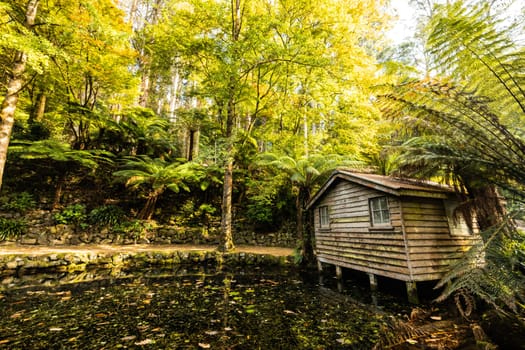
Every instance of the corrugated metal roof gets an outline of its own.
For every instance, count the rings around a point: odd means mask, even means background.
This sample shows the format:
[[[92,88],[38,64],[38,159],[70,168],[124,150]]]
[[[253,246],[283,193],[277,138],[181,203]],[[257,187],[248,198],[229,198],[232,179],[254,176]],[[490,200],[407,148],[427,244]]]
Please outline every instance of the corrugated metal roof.
[[[336,171],[341,174],[357,178],[397,190],[403,189],[412,190],[416,190],[436,192],[455,192],[450,186],[443,185],[435,182],[419,180],[417,179],[401,178],[379,175],[375,174],[355,173],[342,170]]]
[[[328,190],[335,181],[339,179],[344,180],[370,188],[397,196],[411,196],[429,198],[446,198],[455,191],[452,187],[433,182],[414,179],[393,177],[374,174],[358,173],[342,169],[335,170],[327,181],[310,201],[307,206],[307,210]]]

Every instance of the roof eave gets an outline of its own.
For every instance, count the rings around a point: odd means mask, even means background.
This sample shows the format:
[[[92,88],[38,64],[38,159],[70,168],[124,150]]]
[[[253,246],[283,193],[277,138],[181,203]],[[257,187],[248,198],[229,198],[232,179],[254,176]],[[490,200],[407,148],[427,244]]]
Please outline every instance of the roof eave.
[[[430,198],[445,199],[449,198],[449,192],[436,192],[432,191],[412,190],[403,190],[399,191],[399,196],[410,196],[415,197]]]
[[[447,199],[451,193],[450,191],[442,191],[444,192],[434,191],[417,190],[411,189],[395,188],[383,185],[370,179],[364,179],[345,171],[337,170],[332,173],[327,181],[317,192],[307,204],[305,208],[307,211],[311,208],[334,182],[338,179],[349,181],[363,186],[368,188],[372,188],[378,191],[398,197],[405,196],[428,198]]]

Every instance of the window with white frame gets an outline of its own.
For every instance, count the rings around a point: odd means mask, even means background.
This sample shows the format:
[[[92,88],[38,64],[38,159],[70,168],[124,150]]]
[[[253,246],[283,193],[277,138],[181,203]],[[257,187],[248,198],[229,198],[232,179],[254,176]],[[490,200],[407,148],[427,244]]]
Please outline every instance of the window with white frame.
[[[369,201],[370,213],[372,226],[385,225],[390,225],[390,218],[388,204],[388,200],[386,196],[371,198]]]
[[[322,206],[320,207],[319,208],[319,219],[320,227],[323,228],[328,228],[329,226],[329,215],[328,206]]]
[[[457,201],[449,200],[444,200],[445,210],[449,226],[450,234],[453,235],[472,235],[472,229],[468,226],[466,221],[462,214],[456,215],[455,210],[459,204]]]

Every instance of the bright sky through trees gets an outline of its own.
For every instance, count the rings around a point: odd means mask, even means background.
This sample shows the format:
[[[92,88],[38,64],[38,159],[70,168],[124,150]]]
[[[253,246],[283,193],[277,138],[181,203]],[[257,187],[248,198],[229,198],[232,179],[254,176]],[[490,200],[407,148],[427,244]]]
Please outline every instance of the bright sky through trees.
[[[401,42],[411,36],[413,32],[415,25],[415,16],[413,7],[409,4],[409,0],[392,0],[391,3],[392,12],[397,18],[391,30],[387,34],[390,39],[397,43]]]

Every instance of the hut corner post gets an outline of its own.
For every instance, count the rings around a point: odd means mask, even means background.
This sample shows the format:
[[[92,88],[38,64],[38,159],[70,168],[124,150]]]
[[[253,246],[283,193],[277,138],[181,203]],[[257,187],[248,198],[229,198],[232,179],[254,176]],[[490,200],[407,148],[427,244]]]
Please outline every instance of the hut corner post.
[[[335,267],[336,274],[336,278],[339,280],[343,279],[342,278],[342,267],[337,265]]]
[[[373,292],[377,291],[378,286],[377,277],[376,275],[372,273],[368,273],[370,284],[370,290]]]
[[[419,300],[418,295],[416,282],[412,281],[407,281],[406,283],[406,287],[408,299],[409,302],[413,304],[419,304]]]

